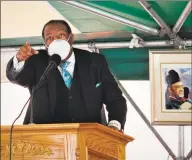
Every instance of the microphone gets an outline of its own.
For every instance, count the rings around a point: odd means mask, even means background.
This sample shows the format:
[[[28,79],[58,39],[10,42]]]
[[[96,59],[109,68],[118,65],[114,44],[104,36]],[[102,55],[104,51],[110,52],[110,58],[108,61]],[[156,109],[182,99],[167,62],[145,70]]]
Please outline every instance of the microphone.
[[[40,88],[44,83],[44,82],[46,78],[49,74],[51,70],[59,65],[61,61],[61,57],[57,54],[55,54],[51,56],[49,60],[49,63],[47,67],[44,72],[40,78],[40,79],[36,86],[32,92],[31,95],[23,107],[20,113],[17,117],[13,122],[10,129],[10,145],[9,150],[10,148],[9,155],[9,159],[11,160],[12,158],[12,133],[14,125],[14,124],[16,121],[21,115],[28,102],[30,101],[31,105],[31,112],[30,119],[30,123],[33,123],[33,111],[32,102],[33,96]]]
[[[34,92],[39,89],[39,86],[40,88],[42,83],[49,74],[51,70],[59,65],[61,61],[61,57],[57,54],[53,54],[49,59],[49,63],[43,74],[40,78],[40,79],[35,88],[33,91]]]

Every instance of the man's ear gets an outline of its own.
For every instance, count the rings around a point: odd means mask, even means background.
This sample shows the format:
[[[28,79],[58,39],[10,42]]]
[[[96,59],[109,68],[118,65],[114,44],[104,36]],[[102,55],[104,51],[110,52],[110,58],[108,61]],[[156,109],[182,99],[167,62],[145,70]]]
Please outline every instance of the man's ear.
[[[74,34],[72,32],[70,35],[69,43],[72,45],[74,42]]]
[[[48,52],[48,48],[46,44],[45,43],[44,41],[44,46],[46,51]]]

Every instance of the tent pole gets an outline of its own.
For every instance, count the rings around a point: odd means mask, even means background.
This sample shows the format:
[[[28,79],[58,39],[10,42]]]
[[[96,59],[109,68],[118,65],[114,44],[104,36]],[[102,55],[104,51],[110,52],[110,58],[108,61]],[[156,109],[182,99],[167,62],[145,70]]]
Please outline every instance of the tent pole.
[[[178,137],[178,155],[177,160],[185,160],[184,153],[184,126],[179,126]]]
[[[167,26],[167,25],[164,21],[156,12],[151,6],[149,3],[143,0],[138,1],[140,4],[151,16],[158,24],[162,29],[166,29],[170,30],[169,26]]]
[[[136,48],[147,47],[172,47],[174,46],[174,42],[172,41],[167,40],[164,40],[160,41],[142,41],[138,44],[141,44],[141,46]],[[96,48],[102,49],[113,48],[128,48],[130,44],[130,42],[100,42],[102,43],[98,42],[93,43],[95,44]],[[88,46],[88,44],[75,44],[72,46],[79,48],[77,47],[82,48],[87,48]],[[192,40],[188,40],[184,41],[185,46],[188,47],[192,46]]]
[[[192,9],[192,1],[190,0],[189,1],[182,13],[176,23],[174,27],[173,28],[173,32],[178,33],[184,22],[190,13]]]
[[[146,117],[142,112],[140,109],[128,93],[124,88],[117,78],[114,76],[115,79],[119,87],[129,101],[141,117],[147,125],[149,128],[160,142],[167,151],[171,157],[175,160],[176,158],[175,154],[173,152],[162,138],[156,130],[150,123],[148,119]]]
[[[175,47],[178,48],[182,48],[186,47],[184,45],[184,40],[182,38],[172,31],[172,30],[165,22],[156,12],[151,6],[151,4],[146,1],[142,0],[138,1],[141,5],[151,16],[159,25],[161,28],[160,34],[158,35],[163,36],[166,34],[168,35],[171,40],[173,40],[174,44]]]
[[[128,48],[130,44],[130,42],[104,42],[98,43],[100,42],[95,42],[94,44],[96,48],[100,49],[117,48]],[[165,40],[161,40],[163,41],[144,41],[139,43],[143,46],[141,47],[173,47],[174,45],[173,41]],[[89,43],[76,43],[72,45],[74,46],[72,47],[81,48],[87,48],[89,47]],[[19,50],[19,47],[13,47],[9,46],[11,47],[1,47],[1,51],[12,51]],[[184,40],[185,46],[190,47],[192,46],[192,40]],[[44,45],[31,45],[35,48],[33,49],[43,49],[45,48]]]

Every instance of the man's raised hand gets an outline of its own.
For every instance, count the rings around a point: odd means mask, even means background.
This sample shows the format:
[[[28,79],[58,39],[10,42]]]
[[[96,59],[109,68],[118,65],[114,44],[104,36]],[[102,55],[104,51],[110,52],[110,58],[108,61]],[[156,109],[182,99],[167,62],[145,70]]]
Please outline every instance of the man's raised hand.
[[[38,54],[38,51],[33,49],[30,45],[29,41],[28,43],[27,41],[23,46],[22,45],[16,55],[16,57],[18,61],[18,62],[23,61],[25,61],[30,57],[35,54]]]

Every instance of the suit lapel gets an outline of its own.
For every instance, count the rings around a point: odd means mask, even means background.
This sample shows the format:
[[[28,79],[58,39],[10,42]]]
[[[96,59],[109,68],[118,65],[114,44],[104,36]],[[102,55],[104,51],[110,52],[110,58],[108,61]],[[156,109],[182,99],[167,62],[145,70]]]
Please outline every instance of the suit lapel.
[[[94,85],[91,83],[93,83],[90,70],[91,68],[91,62],[88,54],[86,54],[76,49],[74,49],[75,58],[76,62],[75,62],[78,68],[78,75],[80,78],[80,83],[82,90],[85,102],[86,102],[86,108],[88,112],[89,116],[92,116],[89,114],[93,113],[89,110],[91,110],[91,108],[94,96],[93,93],[94,95],[93,89],[94,91]]]

